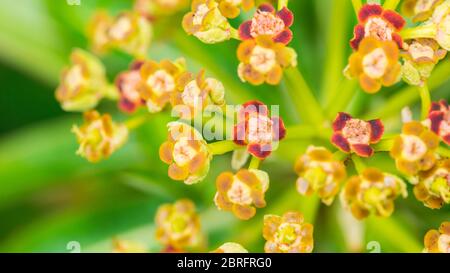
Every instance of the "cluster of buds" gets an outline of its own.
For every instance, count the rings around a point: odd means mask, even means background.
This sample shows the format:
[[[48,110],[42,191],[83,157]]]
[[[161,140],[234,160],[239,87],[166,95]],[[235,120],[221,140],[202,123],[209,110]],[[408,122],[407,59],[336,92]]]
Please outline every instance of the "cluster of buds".
[[[236,217],[243,220],[247,220],[251,218],[255,215],[256,211],[255,207],[262,208],[266,206],[264,196],[269,187],[269,175],[264,171],[253,169],[248,170],[242,169],[234,175],[230,172],[226,172],[219,175],[216,181],[217,192],[214,199],[215,204],[219,209],[233,212]]]
[[[78,126],[74,126],[72,130],[75,134],[80,145],[77,154],[85,158],[91,162],[97,162],[110,156],[113,152],[119,148],[126,142],[128,135],[128,128],[123,124],[117,124],[113,122],[109,114],[100,115],[98,112],[93,110],[84,113],[85,124]]]
[[[345,153],[353,152],[362,157],[369,157],[373,155],[374,151],[370,145],[379,142],[384,132],[384,127],[381,120],[377,119],[366,121],[354,118],[347,113],[339,112],[333,123],[333,129],[334,133],[331,138],[332,144]]]
[[[387,217],[391,215],[394,210],[394,201],[400,194],[405,198],[407,195],[406,184],[399,178],[391,174],[381,172],[380,170],[373,168],[366,168],[361,174],[351,177],[346,184],[341,194],[341,200],[344,207],[351,211],[354,217],[360,220],[372,214],[383,217]]]
[[[145,58],[149,49],[152,37],[153,29],[151,24],[147,17],[138,12],[124,12],[113,17],[102,11],[95,15],[89,27],[89,34],[93,52],[100,54],[105,53],[112,49],[118,49],[138,58]]]
[[[286,129],[283,120],[278,117],[268,117],[268,107],[261,102],[257,101],[251,101],[242,105],[242,107],[238,114],[238,121],[233,130],[233,139],[236,144],[246,146],[249,153],[254,156],[260,159],[264,159],[270,155],[274,148],[274,142],[276,143],[284,138],[286,134]]]
[[[202,237],[199,217],[196,212],[194,203],[187,199],[183,199],[171,204],[165,204],[160,206],[157,211],[155,219],[156,225],[156,238],[160,243],[164,245],[166,250],[173,252],[179,251],[188,248],[197,248],[202,242]]]
[[[438,230],[432,229],[427,232],[424,238],[424,243],[425,247],[424,252],[429,253],[450,253],[450,222],[447,221],[442,223]]]
[[[169,131],[167,141],[160,146],[159,153],[160,159],[164,162],[169,165],[168,176],[174,180],[180,180],[189,185],[202,181],[209,171],[210,161],[213,158],[209,148],[202,135],[194,128],[182,122],[172,122],[168,124]]]
[[[299,176],[296,182],[297,190],[301,195],[311,195],[315,191],[326,205],[330,205],[339,191],[341,182],[346,178],[346,170],[344,164],[340,161],[333,159],[333,154],[324,147],[309,146],[305,154],[299,157],[295,164],[294,169]]]
[[[81,112],[93,109],[103,97],[114,99],[118,96],[116,89],[108,83],[104,66],[96,57],[80,49],[75,49],[71,54],[71,65],[63,70],[61,77],[60,84],[56,91],[56,97],[65,111],[79,111]]]
[[[308,253],[312,252],[314,244],[313,237],[313,225],[304,222],[304,218],[302,214],[298,212],[286,212],[283,216],[273,215],[265,215],[264,219],[263,236],[266,241],[264,248],[266,253]]]
[[[237,243],[231,242],[227,242],[222,245],[215,250],[210,252],[211,253],[248,253],[248,251],[241,245]]]

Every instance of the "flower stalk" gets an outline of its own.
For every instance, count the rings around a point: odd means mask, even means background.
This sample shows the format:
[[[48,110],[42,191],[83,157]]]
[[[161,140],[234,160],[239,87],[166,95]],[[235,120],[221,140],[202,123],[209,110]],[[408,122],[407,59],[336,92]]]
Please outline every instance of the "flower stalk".
[[[400,1],[401,0],[386,0],[383,6],[386,9],[395,10],[398,5]]]
[[[230,140],[222,140],[224,141],[219,141],[212,143],[208,144],[208,146],[210,149],[213,155],[221,155],[235,150],[239,148],[241,148],[234,142]]]
[[[360,157],[356,155],[352,155],[351,160],[352,158],[353,163],[358,174],[360,174],[367,168],[365,164]]]
[[[278,10],[280,10],[284,7],[288,7],[288,4],[289,0],[278,0]]]
[[[360,9],[362,6],[362,1],[360,0],[352,0],[352,4],[356,15],[358,14]]]
[[[430,94],[427,83],[426,82],[421,85],[418,86],[418,88],[421,100],[421,119],[423,120],[427,118],[428,112],[430,108],[431,103]]]
[[[253,155],[249,165],[249,169],[258,169],[260,165],[261,161],[261,160],[254,156]]]
[[[436,26],[433,24],[430,24],[426,25],[421,25],[416,27],[410,28],[405,29],[400,32],[401,37],[402,36],[403,40],[415,39],[420,38],[431,38],[435,37],[436,33]]]
[[[136,116],[132,118],[131,118],[125,122],[126,127],[130,130],[136,129],[141,126],[145,123],[150,119],[151,115],[147,114],[143,114],[141,115]]]

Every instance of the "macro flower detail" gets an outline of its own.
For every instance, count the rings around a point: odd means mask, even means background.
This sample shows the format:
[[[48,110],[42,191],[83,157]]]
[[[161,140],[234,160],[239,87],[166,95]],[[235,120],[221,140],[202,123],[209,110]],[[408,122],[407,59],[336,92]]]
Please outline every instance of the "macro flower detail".
[[[360,175],[353,176],[349,179],[341,193],[341,199],[343,207],[351,211],[352,214],[355,218],[360,220],[372,214],[383,217],[387,217],[391,215],[394,210],[394,200],[401,194],[405,199],[407,196],[406,184],[399,178],[391,174],[381,172],[380,170],[373,168],[366,168]]]
[[[219,8],[221,12],[225,17],[230,18],[236,18],[240,13],[240,5],[244,11],[248,11],[253,8],[255,4],[255,0],[218,0],[219,4]]]
[[[102,54],[112,49],[119,49],[137,58],[145,58],[151,42],[153,31],[152,26],[146,17],[137,12],[123,12],[115,17],[111,17],[104,12],[99,12],[94,17],[89,27],[89,35],[93,51],[97,53]]]
[[[229,242],[225,243],[215,250],[210,252],[211,253],[248,253],[248,251],[241,245],[237,243],[232,242]]]
[[[254,85],[259,85],[265,82],[272,85],[276,85],[281,81],[283,73],[283,69],[290,67],[295,67],[297,64],[297,54],[294,49],[287,47],[283,44],[274,42],[269,36],[259,36],[255,39],[243,41],[238,47],[237,54],[240,63],[238,67],[238,74],[241,81],[250,83]]]
[[[435,151],[438,146],[440,141],[438,136],[419,122],[415,121],[411,121],[403,125],[402,133],[395,138],[390,154],[395,160],[397,169],[408,175],[414,175],[421,171],[425,171],[431,169],[434,165],[436,161]]]
[[[403,54],[404,63],[402,67],[402,74],[403,78],[408,84],[415,85],[419,85],[424,83],[430,76],[436,64],[446,56],[447,51],[440,48],[436,41],[429,39],[418,39],[413,41],[408,45],[408,49],[405,54]]]
[[[426,171],[420,172],[415,179],[416,184],[414,188],[414,193],[417,199],[423,202],[425,206],[430,208],[435,209],[441,208],[444,204],[450,204],[450,159],[441,159],[436,162],[432,169]]]
[[[401,65],[398,60],[399,58],[399,50],[395,43],[391,41],[381,41],[371,37],[367,37],[362,40],[358,48],[349,58],[349,64],[345,71],[350,77],[359,80],[360,85],[363,90],[369,93],[375,93],[379,91],[382,86],[390,86],[398,82],[401,77]]]
[[[423,24],[425,25],[419,26],[423,35],[428,38],[432,38],[436,40],[439,45],[446,50],[450,52],[450,0],[446,0],[438,5],[435,9],[430,19]]]
[[[132,63],[129,70],[121,73],[116,77],[115,83],[116,87],[119,91],[120,95],[118,105],[121,110],[128,113],[132,113],[133,112],[144,103],[139,91],[139,86],[141,82],[140,68],[144,62],[141,61],[137,61]]]
[[[253,39],[259,36],[270,36],[274,42],[287,45],[292,39],[293,34],[289,28],[293,23],[294,17],[292,12],[285,7],[278,11],[270,4],[266,3],[260,5],[256,11],[252,19],[241,24],[239,28],[239,37],[243,40]]]
[[[350,43],[351,47],[355,50],[358,50],[360,44],[365,37],[372,37],[381,41],[393,41],[397,44],[399,48],[403,48],[403,42],[401,37],[398,32],[405,26],[405,20],[399,14],[391,10],[384,10],[383,7],[377,4],[365,4],[360,10],[358,14],[358,23],[354,29],[354,36]]]
[[[324,147],[319,147],[311,146],[307,148],[306,153],[298,158],[295,164],[294,168],[299,177],[296,182],[297,191],[303,195],[310,195],[316,191],[318,195],[321,198],[323,203],[330,205],[339,191],[341,182],[346,178],[346,170],[344,164],[340,161],[333,159],[333,154]]]
[[[433,229],[428,231],[425,235],[424,239],[424,243],[425,247],[424,252],[429,253],[450,253],[450,222],[447,221],[442,223],[438,230]]]
[[[156,227],[156,239],[168,249],[174,250],[178,249],[195,248],[201,243],[202,239],[201,229],[199,216],[197,215],[194,203],[187,199],[182,199],[172,204],[167,204],[161,205],[158,209],[155,217]]]
[[[242,107],[239,111],[238,116],[238,121],[233,130],[233,140],[237,145],[247,146],[247,151],[252,155],[260,159],[264,159],[270,155],[273,149],[273,144],[283,139],[286,134],[286,129],[283,120],[279,117],[268,117],[268,107],[261,102],[257,101],[251,101],[242,105]]]
[[[171,103],[174,108],[172,111],[184,119],[191,119],[204,110],[209,106],[223,106],[225,103],[225,90],[223,85],[221,82],[214,78],[205,77],[205,71],[201,70],[193,80],[190,74],[185,74],[181,76],[178,82],[179,87],[177,92],[172,93],[171,98]]]
[[[112,121],[111,116],[108,114],[101,115],[95,110],[84,113],[84,123],[80,126],[73,126],[72,131],[76,135],[78,143],[80,144],[77,154],[85,158],[89,161],[94,163],[107,158],[115,151],[121,147],[126,142],[128,135],[128,128],[123,124],[118,124]]]
[[[408,17],[412,17],[413,22],[419,22],[424,21],[430,18],[433,13],[434,9],[441,3],[444,1],[442,0],[404,0],[402,6],[402,10],[401,8],[402,14],[403,14]]]
[[[384,132],[384,127],[381,120],[377,119],[366,121],[354,118],[347,113],[339,112],[333,123],[333,130],[334,132],[331,138],[332,144],[342,151],[348,153],[353,152],[362,157],[369,157],[373,155],[374,151],[370,145],[379,142]]]
[[[89,53],[79,49],[75,49],[71,54],[71,65],[63,70],[61,75],[60,84],[55,93],[56,98],[60,103],[62,108],[66,111],[77,111],[81,112],[93,109],[103,97],[114,99],[118,96],[117,91],[114,87],[110,86],[107,80],[104,66],[99,59]]]
[[[186,76],[186,67],[185,60],[181,58],[173,62],[167,60],[163,60],[158,63],[151,60],[145,62],[140,69],[140,76],[142,80],[138,88],[141,96],[144,101],[150,113],[160,112],[170,101],[171,97],[175,94],[183,83],[183,80]]]
[[[274,215],[265,215],[264,217],[263,236],[266,241],[264,248],[266,253],[308,253],[312,252],[314,244],[313,237],[313,224],[305,223],[302,213],[291,211],[286,213],[282,216]]]
[[[424,122],[428,125],[428,127],[442,139],[442,141],[448,145],[450,145],[450,107],[445,99],[438,102],[434,102],[431,104],[431,108],[429,112],[428,120]]]
[[[191,6],[191,11],[184,16],[182,23],[183,28],[189,35],[193,35],[203,42],[209,44],[216,43],[228,40],[232,37],[232,32],[237,30],[233,30],[227,19],[221,12],[219,8],[219,3],[215,0],[193,0]]]
[[[267,173],[263,171],[254,169],[247,170],[241,169],[234,175],[229,172],[225,172],[219,175],[216,181],[217,192],[214,199],[215,204],[219,209],[227,211],[232,211],[235,216],[243,220],[247,220],[251,218],[255,215],[256,211],[255,207],[262,208],[266,206],[266,203],[264,197],[265,193],[269,187],[269,177]]]
[[[208,173],[212,156],[207,144],[203,139],[202,135],[194,128],[184,123],[178,122],[172,122],[168,124],[169,131],[167,141],[160,146],[159,153],[160,159],[165,163],[169,165],[168,174],[171,179],[182,181],[188,185],[200,182]]]

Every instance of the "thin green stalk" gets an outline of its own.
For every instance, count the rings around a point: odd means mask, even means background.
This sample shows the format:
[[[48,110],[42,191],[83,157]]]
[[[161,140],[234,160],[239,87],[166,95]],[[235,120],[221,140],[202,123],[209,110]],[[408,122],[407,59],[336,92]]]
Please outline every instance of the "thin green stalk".
[[[331,118],[335,117],[338,111],[345,109],[352,99],[357,91],[359,90],[358,83],[356,80],[350,80],[346,79],[334,89],[332,94],[330,94],[328,101],[327,99],[325,110],[326,108],[327,117]]]
[[[450,149],[448,147],[440,146],[437,149],[437,153],[442,156],[445,157],[450,158]]]
[[[325,120],[323,112],[313,93],[304,79],[300,72],[297,68],[290,68],[285,71],[285,75],[287,82],[287,90],[298,112],[303,120],[307,123],[320,127],[324,125]]]
[[[361,10],[362,5],[362,1],[360,0],[352,0],[352,4],[356,15],[358,15],[360,8]]]
[[[212,143],[208,144],[208,146],[211,151],[213,155],[221,155],[235,150],[241,147],[235,143],[231,140],[222,140],[224,141],[219,141]]]
[[[421,100],[421,118],[422,120],[426,119],[427,116],[430,108],[431,103],[430,94],[427,83],[423,83],[423,84],[418,86],[420,96]]]
[[[360,174],[367,168],[365,164],[360,157],[354,154],[353,154],[351,158],[354,164],[356,171]]]
[[[326,44],[326,60],[323,73],[323,78],[321,94],[326,97],[327,97],[329,93],[333,94],[336,87],[336,83],[339,82],[342,76],[342,71],[344,67],[344,56],[347,44],[345,41],[347,38],[346,33],[348,10],[349,0],[332,0],[331,16],[329,22]]]
[[[405,29],[400,32],[400,34],[404,40],[420,38],[434,38],[436,35],[437,27],[433,24],[428,24],[426,25],[421,25],[416,27],[410,28]]]
[[[152,115],[151,115],[147,113],[142,115],[141,115],[131,118],[125,122],[126,127],[127,127],[130,131],[139,127],[149,120]]]
[[[280,10],[284,7],[288,7],[288,0],[278,0],[278,10]]]
[[[239,33],[237,29],[233,28],[231,28],[230,31],[231,37],[232,39],[241,40],[240,36],[239,38]]]
[[[301,124],[299,125],[291,126],[286,129],[287,134],[286,136],[286,140],[301,139],[311,139],[318,138],[326,140],[328,140],[331,135],[331,130],[321,129],[319,129],[311,125]]]
[[[253,155],[249,165],[249,169],[258,169],[260,165],[261,161],[260,159],[254,156]]]
[[[399,115],[402,108],[406,105],[410,105],[420,98],[415,86],[408,86],[398,91],[392,96],[380,107],[372,111],[365,115],[365,119],[369,119],[375,117],[384,119],[392,116]],[[450,79],[449,70],[450,72],[450,59],[442,62],[435,68],[431,76],[428,81],[428,87],[430,91],[432,91],[443,84]]]
[[[385,10],[386,9],[395,10],[398,5],[400,1],[401,0],[386,0],[383,6]]]

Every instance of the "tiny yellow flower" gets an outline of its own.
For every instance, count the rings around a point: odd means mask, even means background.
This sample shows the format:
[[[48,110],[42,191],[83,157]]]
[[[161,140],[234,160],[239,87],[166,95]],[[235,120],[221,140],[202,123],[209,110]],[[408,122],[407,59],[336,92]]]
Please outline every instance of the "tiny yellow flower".
[[[444,1],[442,0],[405,0],[402,4],[401,10],[403,15],[410,17],[412,17],[413,22],[419,22],[424,21],[430,18],[433,13],[434,9],[440,4]]]
[[[138,243],[131,241],[118,239],[116,238],[114,239],[113,240],[113,253],[147,253],[148,251],[145,247]]]
[[[248,253],[248,251],[241,245],[237,243],[232,242],[229,242],[225,243],[215,250],[210,252],[211,253]]]
[[[183,28],[189,35],[193,35],[203,42],[209,44],[221,42],[230,39],[233,30],[226,17],[220,11],[218,2],[214,0],[193,0],[191,6],[191,11],[184,16],[182,23]]]
[[[118,124],[112,121],[111,116],[107,114],[100,115],[97,111],[89,111],[84,114],[84,124],[79,127],[75,125],[71,130],[75,134],[80,145],[77,154],[85,158],[89,161],[94,163],[107,158],[115,151],[121,147],[126,142],[128,135],[128,128],[123,124]]]
[[[351,55],[349,59],[349,64],[345,72],[349,77],[358,79],[361,87],[361,88],[368,93],[375,93],[379,91],[382,86],[390,86],[398,82],[401,77],[401,65],[398,60],[399,58],[399,50],[397,44],[394,42],[389,40],[383,41],[370,36],[363,39],[359,45],[358,50]]]
[[[178,81],[178,91],[171,94],[171,103],[173,107],[173,113],[175,113],[184,119],[192,119],[198,114],[203,112],[208,105],[223,106],[225,103],[225,90],[223,84],[215,78],[206,78],[204,69],[198,73],[195,79],[192,79],[190,74],[188,73],[183,74]]]
[[[419,172],[418,176],[415,179],[417,183],[414,188],[414,193],[417,199],[423,202],[425,206],[430,208],[435,209],[441,208],[444,204],[450,204],[450,159],[442,159],[437,161],[433,168],[427,171]]]
[[[399,178],[391,174],[381,172],[380,170],[373,168],[367,168],[359,175],[354,176],[349,179],[341,193],[341,199],[343,207],[351,211],[351,212],[355,218],[360,220],[372,214],[383,217],[388,217],[394,212],[394,201],[400,194],[405,198],[407,195],[406,184]]]
[[[326,205],[330,205],[339,191],[341,182],[346,178],[346,170],[344,164],[340,161],[333,159],[332,153],[323,147],[309,146],[306,153],[299,157],[296,162],[294,168],[299,177],[296,182],[297,190],[301,195],[311,195],[315,191]]]
[[[312,252],[314,244],[313,237],[313,224],[305,223],[302,213],[291,211],[286,213],[282,216],[274,215],[265,215],[264,219],[263,236],[266,241],[264,248],[266,253],[308,253]]]
[[[450,253],[450,222],[446,221],[441,224],[439,230],[429,230],[426,234],[424,238],[424,243],[425,247],[424,252],[429,253]]]
[[[269,187],[269,175],[264,171],[253,169],[248,170],[242,169],[234,175],[230,172],[226,172],[219,175],[216,181],[217,192],[214,199],[215,204],[219,209],[233,212],[236,217],[243,220],[247,220],[251,218],[255,215],[256,211],[255,207],[262,208],[266,206],[266,203],[264,197],[265,193]]]
[[[66,111],[79,111],[81,112],[93,109],[103,97],[116,98],[118,95],[118,91],[109,85],[106,76],[105,68],[99,59],[87,52],[80,49],[75,49],[71,54],[71,65],[63,70],[61,77],[60,84],[57,89],[55,94],[57,99],[60,103],[62,108]]]
[[[440,140],[438,136],[419,122],[415,121],[411,121],[403,125],[402,133],[395,138],[390,154],[395,160],[397,169],[407,175],[414,175],[421,171],[425,171],[431,169],[434,165],[436,161],[435,150],[438,148]]]
[[[240,62],[238,69],[238,74],[241,81],[250,83],[254,85],[259,85],[265,82],[272,85],[276,85],[281,81],[283,73],[283,69],[297,66],[297,54],[294,49],[287,47],[282,43],[278,42],[274,42],[271,36],[262,35],[252,39],[246,40],[241,43],[237,51],[237,55]]]
[[[169,164],[168,175],[174,180],[184,181],[184,183],[189,185],[197,183],[203,180],[208,173],[212,156],[207,144],[200,133],[192,127],[182,122],[172,122],[168,124],[169,131],[167,141],[160,146],[159,153],[160,158],[164,163]]]
[[[187,199],[183,199],[171,204],[165,204],[160,206],[157,211],[155,219],[156,225],[156,239],[167,248],[172,249],[196,248],[201,242],[202,237],[199,217],[196,212],[194,203]]]

